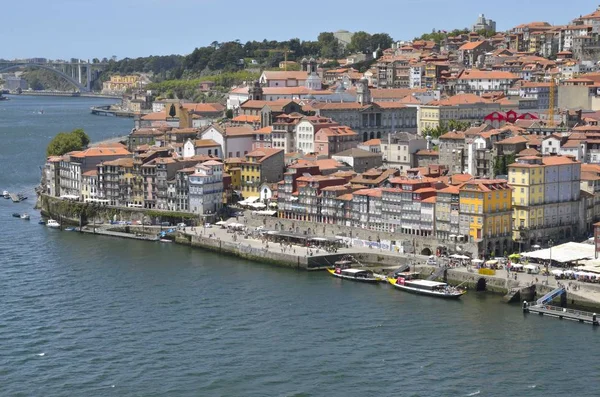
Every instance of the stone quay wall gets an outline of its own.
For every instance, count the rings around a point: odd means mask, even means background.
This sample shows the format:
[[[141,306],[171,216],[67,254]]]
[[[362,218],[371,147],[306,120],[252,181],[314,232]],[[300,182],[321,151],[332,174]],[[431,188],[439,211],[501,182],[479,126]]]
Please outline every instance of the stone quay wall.
[[[246,225],[255,227],[262,226],[270,230],[287,231],[297,233],[303,233],[323,237],[331,237],[339,235],[373,241],[382,240],[396,241],[398,245],[402,245],[412,250],[413,244],[416,254],[420,254],[428,248],[433,255],[439,246],[443,246],[455,252],[456,243],[441,241],[433,237],[412,236],[403,234],[383,232],[341,225],[329,224],[320,223],[254,215],[247,211],[245,217],[238,218],[238,222],[246,222]],[[459,243],[458,245],[465,251],[477,253],[477,248],[475,244],[467,243]]]
[[[263,248],[252,247],[242,241],[238,242],[231,242],[195,235],[187,235],[179,232],[174,242],[181,244],[206,249],[214,252],[231,255],[246,259],[264,263],[268,263],[280,266],[305,270],[309,268],[309,260],[306,256],[294,255],[276,252]]]

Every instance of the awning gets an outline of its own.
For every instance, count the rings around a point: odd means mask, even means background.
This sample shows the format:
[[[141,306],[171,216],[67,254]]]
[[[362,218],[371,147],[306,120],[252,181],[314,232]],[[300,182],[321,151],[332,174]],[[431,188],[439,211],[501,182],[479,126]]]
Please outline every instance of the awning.
[[[567,243],[550,248],[544,249],[522,254],[522,256],[532,258],[546,260],[550,259],[557,262],[564,263],[572,262],[580,260],[594,258],[595,254],[595,249],[594,245],[572,242]]]
[[[528,264],[523,266],[524,269],[533,270],[538,270],[539,268],[540,267],[530,264]]]
[[[475,263],[483,263],[483,260],[479,259],[474,259],[470,262]]]
[[[219,225],[223,225],[227,223],[224,221],[219,221],[214,224]]]
[[[485,262],[485,264],[490,265],[494,265],[498,263],[498,261],[496,260],[489,260]]]
[[[465,255],[455,254],[454,254],[450,256],[451,258],[458,259],[469,259],[469,257]]]
[[[276,214],[277,213],[276,211],[268,210],[263,210],[261,211],[253,211],[253,214],[268,216],[272,216]]]
[[[264,203],[260,203],[260,202],[258,203],[254,203],[250,204],[251,207],[259,209],[266,208],[266,205]]]

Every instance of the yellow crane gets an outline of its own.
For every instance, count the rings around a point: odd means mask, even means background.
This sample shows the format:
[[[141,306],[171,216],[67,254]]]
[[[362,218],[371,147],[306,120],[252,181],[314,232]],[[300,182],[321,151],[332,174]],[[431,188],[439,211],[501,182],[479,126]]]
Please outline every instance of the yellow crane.
[[[262,51],[270,53],[283,53],[284,55],[284,71],[287,71],[287,64],[288,54],[292,54],[295,52],[286,48],[282,48],[280,49],[261,49],[256,51]]]
[[[554,127],[555,123],[554,121],[555,109],[555,94],[556,86],[555,79],[553,75],[551,75],[550,78],[549,96],[548,117],[547,125],[550,127]]]

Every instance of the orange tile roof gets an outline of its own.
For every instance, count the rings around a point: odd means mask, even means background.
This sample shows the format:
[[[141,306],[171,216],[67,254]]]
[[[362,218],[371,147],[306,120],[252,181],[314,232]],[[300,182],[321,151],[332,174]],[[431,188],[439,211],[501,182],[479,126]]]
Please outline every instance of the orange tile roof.
[[[439,190],[438,189],[438,193],[459,194],[459,190],[460,186],[458,186],[452,185]]]
[[[132,168],[133,166],[133,158],[131,157],[123,157],[125,158],[120,158],[115,160],[107,161],[106,161],[101,164],[105,165],[114,166],[118,166],[128,168]]]
[[[166,120],[166,112],[162,111],[164,112],[155,112],[147,114],[141,117],[141,120],[156,121]]]
[[[203,113],[208,113],[221,112],[225,110],[225,107],[219,103],[184,103],[180,105],[185,109],[192,112]]]
[[[474,42],[470,42],[466,43],[459,48],[460,51],[471,50],[475,49],[486,42],[487,41],[476,41]]]
[[[541,153],[535,149],[531,148],[527,148],[518,153],[517,156],[521,157],[524,156],[541,156]]]
[[[542,163],[545,165],[560,165],[575,164],[579,164],[579,162],[574,160],[570,157],[566,156],[547,156],[542,158]]]
[[[457,80],[463,80],[486,79],[497,79],[518,80],[521,78],[517,75],[509,72],[499,71],[489,71],[474,69],[469,70],[465,70],[458,75]]]
[[[493,101],[478,96],[474,94],[458,94],[451,97],[437,101],[433,101],[424,106],[455,106],[459,105],[483,103],[493,103]]]
[[[432,150],[428,150],[424,149],[416,152],[417,155],[424,156],[435,156],[435,157],[439,156],[439,152]]]
[[[194,142],[194,146],[197,147],[213,147],[220,146],[217,142],[211,139],[201,139],[199,140],[195,140]]]
[[[375,189],[361,189],[354,192],[354,195],[365,195],[371,197],[381,197],[382,195],[382,190],[378,188],[373,188]]]
[[[263,73],[267,80],[284,80],[291,79],[302,80],[306,80],[308,76],[308,73],[304,71],[264,71]]]
[[[450,131],[440,136],[439,139],[447,139],[464,140],[465,138],[465,134],[464,132],[456,131]]]
[[[131,154],[129,151],[123,148],[101,147],[90,147],[88,149],[70,154],[73,157],[84,157],[107,156],[114,156],[118,155],[125,156],[130,156]]]
[[[261,158],[257,161],[260,163],[274,155],[279,153],[283,153],[283,149],[269,148],[261,148],[253,151],[247,154],[246,157],[259,157]]]
[[[361,144],[361,145],[368,146],[377,146],[381,145],[381,139],[371,139],[362,143]]]
[[[260,122],[261,118],[259,115],[239,115],[230,120],[235,122],[254,123]]]
[[[521,135],[517,135],[519,136],[513,136],[505,139],[495,143],[497,144],[495,145],[505,145],[503,144],[509,145],[513,145],[515,144],[528,142],[528,139]]]

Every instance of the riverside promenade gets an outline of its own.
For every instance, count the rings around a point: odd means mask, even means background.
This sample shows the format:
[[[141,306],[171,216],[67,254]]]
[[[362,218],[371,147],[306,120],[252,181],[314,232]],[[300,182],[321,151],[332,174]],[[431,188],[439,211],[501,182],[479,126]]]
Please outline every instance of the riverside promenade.
[[[365,265],[384,273],[390,273],[402,265],[409,264],[416,270],[427,276],[436,268],[426,265],[426,256],[387,251],[362,247],[340,247],[335,254],[319,249],[294,245],[285,247],[279,244],[252,237],[252,233],[245,237],[239,234],[230,233],[225,229],[215,226],[209,228],[199,227],[187,227],[180,232],[197,243],[190,245],[216,250],[218,246],[223,252],[262,262],[278,262],[279,265],[310,270],[318,270],[332,265],[337,260],[346,255],[351,255]],[[450,267],[447,272],[448,283],[456,285],[463,284],[474,290],[480,278],[486,280],[487,290],[503,294],[514,288],[522,288],[535,285],[538,297],[557,287],[559,282],[552,276],[547,277],[540,274],[508,273],[504,270],[497,270],[495,275],[487,275],[479,274],[477,269],[469,266]],[[572,305],[600,308],[600,285],[573,281],[561,282],[567,290],[567,302]],[[446,259],[439,257],[439,265],[446,265]]]

